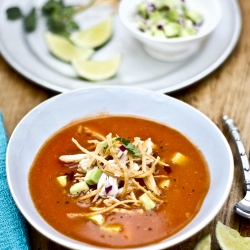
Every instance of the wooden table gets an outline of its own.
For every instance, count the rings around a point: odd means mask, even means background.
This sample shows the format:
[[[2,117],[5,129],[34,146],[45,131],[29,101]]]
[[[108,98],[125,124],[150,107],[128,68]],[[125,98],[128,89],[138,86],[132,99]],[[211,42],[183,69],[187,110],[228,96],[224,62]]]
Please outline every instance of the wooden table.
[[[221,116],[226,114],[234,119],[241,131],[241,135],[248,153],[250,149],[250,142],[249,138],[250,132],[250,33],[249,17],[250,13],[250,0],[239,0],[240,5],[242,12],[243,24],[241,36],[237,45],[232,53],[226,61],[216,70],[204,79],[200,80],[197,84],[173,94],[170,95],[191,105],[201,111],[207,116],[222,130]],[[22,117],[28,113],[33,107],[57,94],[42,88],[28,81],[13,70],[4,60],[0,54],[0,109],[2,110],[5,120],[5,125],[9,136]],[[176,247],[171,248],[172,250],[187,249],[192,249],[199,238],[208,233],[212,233],[212,250],[220,249],[214,236],[215,225],[218,220],[227,225],[237,230],[244,236],[250,236],[250,221],[239,217],[233,211],[234,204],[243,197],[243,192],[241,184],[239,166],[235,158],[235,176],[229,197],[219,213],[211,223],[201,231],[191,238]],[[29,225],[29,232],[31,245],[32,249],[40,249],[44,250],[49,249],[66,249],[47,239]]]

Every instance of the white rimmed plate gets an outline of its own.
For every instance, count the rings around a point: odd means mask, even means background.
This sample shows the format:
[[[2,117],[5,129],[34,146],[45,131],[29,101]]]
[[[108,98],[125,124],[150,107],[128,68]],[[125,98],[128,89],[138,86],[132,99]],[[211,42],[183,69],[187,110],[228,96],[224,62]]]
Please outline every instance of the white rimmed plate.
[[[165,63],[157,61],[149,57],[144,51],[139,42],[132,38],[123,26],[117,16],[115,18],[115,30],[114,35],[111,41],[94,55],[94,59],[105,59],[117,53],[123,53],[123,61],[117,76],[109,80],[96,83],[91,83],[76,77],[74,72],[70,66],[55,59],[49,54],[43,39],[43,33],[45,29],[44,22],[39,22],[37,31],[28,35],[24,33],[21,21],[11,21],[7,20],[5,12],[8,7],[15,6],[20,6],[22,10],[26,13],[30,10],[32,4],[39,7],[46,0],[38,0],[34,1],[24,0],[20,1],[16,0],[2,0],[0,4],[0,50],[3,56],[12,67],[25,77],[37,84],[49,89],[59,92],[66,92],[75,89],[91,86],[130,86],[143,88],[165,93],[170,93],[191,85],[206,76],[223,63],[230,54],[238,40],[241,28],[241,15],[237,0],[219,0],[222,8],[222,18],[219,25],[209,40],[201,48],[196,55],[184,62],[174,63]],[[105,5],[102,7],[98,6],[80,14],[79,19],[83,18],[83,29],[104,18],[103,8],[106,14],[111,10]],[[95,17],[94,21],[90,17]]]
[[[61,128],[73,120],[82,118],[88,116],[96,116],[104,113],[114,115],[133,115],[147,118],[162,123],[166,124],[178,130],[188,137],[193,141],[202,152],[209,166],[211,178],[211,183],[210,188],[200,211],[194,219],[184,228],[174,235],[161,242],[147,246],[135,248],[139,250],[147,250],[164,249],[172,246],[192,236],[208,224],[217,214],[226,200],[230,191],[234,171],[232,154],[229,146],[224,136],[213,122],[200,112],[189,105],[166,95],[143,89],[138,88],[116,87],[101,87],[97,88],[89,88],[73,91],[55,96],[39,105],[31,111],[23,118],[14,131],[10,139],[7,150],[7,156],[6,160],[8,181],[10,189],[16,203],[20,210],[33,227],[50,239],[64,246],[74,249],[95,250],[100,249],[71,239],[61,234],[55,230],[45,222],[36,210],[30,196],[28,186],[28,173],[35,156],[42,144],[52,135]]]

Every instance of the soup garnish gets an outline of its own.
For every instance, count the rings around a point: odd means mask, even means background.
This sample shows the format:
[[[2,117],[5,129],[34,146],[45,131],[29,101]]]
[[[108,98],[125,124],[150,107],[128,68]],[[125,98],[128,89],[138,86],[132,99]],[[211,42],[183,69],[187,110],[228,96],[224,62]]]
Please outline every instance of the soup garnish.
[[[78,163],[76,174],[74,176],[74,184],[71,186],[69,195],[73,198],[77,197],[78,202],[87,201],[91,204],[87,213],[69,213],[68,216],[85,216],[98,225],[103,225],[104,221],[103,213],[116,211],[126,213],[143,213],[143,210],[155,209],[162,201],[160,198],[162,188],[167,188],[169,183],[167,170],[166,175],[156,176],[159,167],[166,168],[167,164],[160,161],[160,157],[154,157],[153,149],[154,145],[150,137],[143,142],[139,137],[135,137],[132,143],[127,138],[122,138],[117,135],[113,138],[110,132],[104,141],[92,140],[87,142],[96,144],[95,151],[89,151],[83,147],[73,138],[72,140],[83,153],[80,155],[64,155],[60,157],[60,160],[66,163]],[[68,176],[58,176],[59,183],[64,187]],[[162,178],[167,180],[162,181],[159,186],[155,183],[157,178]],[[62,185],[61,179],[66,179]]]

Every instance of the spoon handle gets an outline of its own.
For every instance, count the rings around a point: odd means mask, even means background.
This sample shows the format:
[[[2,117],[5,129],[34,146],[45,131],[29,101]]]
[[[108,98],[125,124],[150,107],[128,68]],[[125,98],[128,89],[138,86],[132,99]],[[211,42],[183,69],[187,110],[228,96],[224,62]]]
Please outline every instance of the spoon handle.
[[[243,144],[241,139],[239,130],[234,121],[234,120],[225,115],[222,118],[225,127],[229,133],[236,149],[236,151],[241,167],[242,178],[244,190],[246,191],[250,191],[250,168],[248,158],[246,154],[245,148]]]

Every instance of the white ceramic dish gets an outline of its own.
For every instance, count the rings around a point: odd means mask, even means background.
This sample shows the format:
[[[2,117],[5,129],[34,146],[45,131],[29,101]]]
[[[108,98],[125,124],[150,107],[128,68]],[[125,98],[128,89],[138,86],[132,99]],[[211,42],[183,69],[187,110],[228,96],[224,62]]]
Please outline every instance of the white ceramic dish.
[[[123,26],[119,18],[115,18],[115,31],[112,40],[102,49],[95,54],[96,59],[106,58],[118,52],[124,55],[121,67],[118,74],[115,78],[103,82],[95,83],[95,86],[131,86],[143,88],[165,93],[170,93],[191,85],[206,76],[223,63],[230,54],[238,40],[241,28],[241,15],[237,0],[218,0],[223,11],[220,23],[208,41],[200,48],[199,53],[188,59],[188,63],[184,62],[180,63],[164,63],[153,59],[146,54],[138,41],[132,37],[129,33]],[[19,6],[26,12],[30,9],[31,1],[27,0],[2,0],[0,3],[0,50],[2,55],[12,67],[24,76],[39,85],[52,90],[60,92],[65,92],[79,88],[93,86],[93,84],[77,78],[71,66],[57,60],[49,54],[44,42],[43,37],[44,26],[43,22],[39,23],[37,31],[27,36],[23,31],[22,23],[19,21],[12,22],[7,19],[5,13],[7,8],[11,6]],[[103,11],[101,15],[96,15],[94,20],[91,18],[96,11],[100,13],[101,9],[94,9],[86,14],[88,17],[84,22],[85,25],[90,25],[104,17]],[[39,5],[45,0],[32,0],[33,5]]]
[[[186,37],[170,38],[159,38],[151,36],[139,30],[136,21],[136,12],[138,4],[144,3],[146,0],[122,0],[119,9],[119,15],[123,23],[133,36],[141,42],[145,51],[152,57],[158,60],[166,62],[174,62],[181,61],[185,60],[195,53],[196,53],[201,45],[211,34],[218,25],[221,18],[221,8],[219,0],[185,0],[185,5],[188,9],[192,9],[198,11],[202,16],[204,21],[200,28],[199,32],[194,35]],[[150,3],[154,3],[154,0],[151,0]]]
[[[180,131],[191,139],[199,148],[202,151],[209,166],[211,178],[211,186],[200,211],[194,219],[184,228],[176,234],[165,240],[158,243],[142,247],[135,249],[142,250],[147,250],[164,249],[172,246],[192,236],[208,224],[217,214],[227,198],[230,190],[233,178],[233,157],[229,146],[225,138],[213,122],[201,113],[192,107],[178,100],[162,94],[142,89],[121,87],[102,87],[98,88],[88,88],[58,95],[46,101],[35,108],[23,118],[14,131],[10,139],[7,150],[7,156],[6,160],[8,181],[11,192],[18,207],[23,214],[33,227],[50,239],[66,247],[73,249],[95,250],[100,249],[68,238],[55,230],[44,221],[35,208],[30,196],[28,186],[28,175],[30,167],[37,152],[44,142],[59,129],[73,120],[89,116],[95,116],[103,113],[125,115],[135,115],[151,119],[171,126]]]

